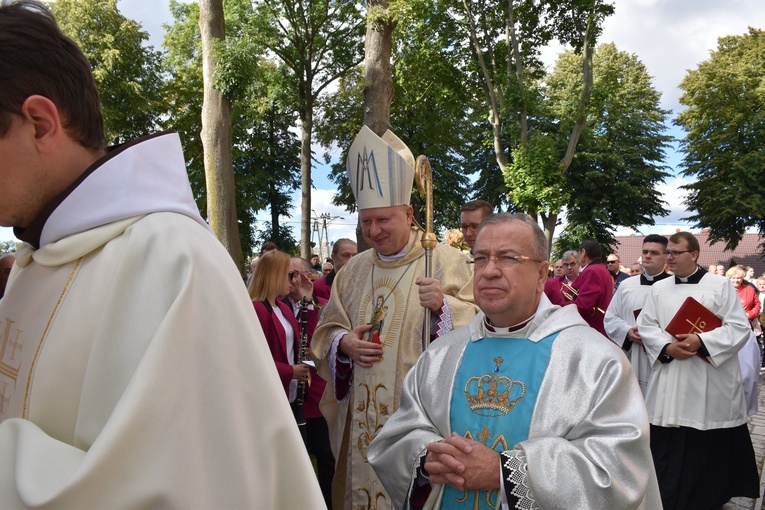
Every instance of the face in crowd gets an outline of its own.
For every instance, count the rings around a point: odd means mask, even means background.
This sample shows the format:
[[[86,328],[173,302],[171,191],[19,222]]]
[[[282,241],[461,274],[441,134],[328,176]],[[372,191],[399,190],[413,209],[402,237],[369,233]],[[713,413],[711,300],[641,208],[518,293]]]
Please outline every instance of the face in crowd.
[[[339,241],[340,245],[338,248],[337,244],[333,248],[334,252],[331,257],[334,263],[335,274],[347,263],[349,259],[357,254],[357,246],[355,242]]]

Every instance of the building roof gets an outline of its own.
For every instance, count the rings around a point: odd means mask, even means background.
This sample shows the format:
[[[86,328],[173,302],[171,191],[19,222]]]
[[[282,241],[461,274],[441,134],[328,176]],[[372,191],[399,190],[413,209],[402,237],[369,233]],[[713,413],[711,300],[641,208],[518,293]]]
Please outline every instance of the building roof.
[[[725,242],[718,242],[713,245],[709,245],[709,233],[694,233],[700,244],[701,250],[698,262],[700,266],[706,269],[711,264],[721,264],[728,268],[732,259],[738,264],[753,267],[757,278],[765,273],[765,261],[758,247],[765,239],[756,234],[744,234],[741,241],[734,251],[725,251]],[[631,264],[637,261],[641,255],[644,236],[634,235],[636,236],[616,236],[617,243],[615,252],[619,255],[622,266],[629,268]]]

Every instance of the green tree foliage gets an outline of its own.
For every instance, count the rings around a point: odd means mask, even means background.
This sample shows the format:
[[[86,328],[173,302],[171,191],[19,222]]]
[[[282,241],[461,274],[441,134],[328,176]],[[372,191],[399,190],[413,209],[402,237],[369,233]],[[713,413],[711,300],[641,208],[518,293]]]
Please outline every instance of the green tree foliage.
[[[566,209],[567,229],[566,236],[573,236],[576,244],[585,238],[594,238],[607,247],[614,243],[614,230],[618,225],[631,228],[654,224],[654,217],[668,214],[656,188],[669,175],[663,162],[665,152],[673,138],[664,134],[668,112],[660,108],[660,93],[653,87],[649,73],[636,56],[620,51],[612,43],[598,46],[593,58],[593,81],[588,118],[579,141],[577,152],[568,171],[562,176],[554,171],[540,177],[539,196],[546,197],[543,201]],[[554,118],[562,119],[560,124],[573,123],[580,83],[581,56],[572,51],[561,55],[552,74],[547,81],[547,93]],[[536,158],[540,163],[537,168],[551,168],[554,162],[544,160],[546,151],[543,146]],[[556,203],[555,185],[563,202]],[[559,146],[565,143],[559,136]]]
[[[475,99],[481,93],[478,86],[465,83],[458,54],[454,52],[454,30],[433,31],[434,13],[411,12],[402,20],[402,29],[395,32],[393,75],[395,94],[391,106],[391,119],[394,131],[408,146],[414,155],[424,154],[429,158],[433,172],[434,200],[434,223],[436,230],[453,227],[458,223],[460,205],[472,198],[469,176],[485,167],[487,151],[483,150],[482,159],[475,156],[481,153],[481,103]],[[358,68],[355,73],[340,81],[337,91],[322,98],[322,115],[317,121],[317,139],[326,146],[336,143],[343,157],[364,120],[363,103],[364,79],[362,69]],[[338,186],[339,192],[334,202],[353,211],[356,205],[349,189],[344,160],[334,162],[330,177]],[[424,220],[424,199],[415,190],[411,199],[418,220]]]
[[[684,92],[679,101],[688,108],[678,115],[676,123],[688,132],[681,145],[685,152],[683,175],[697,178],[694,183],[684,186],[690,192],[685,204],[696,213],[687,218],[695,222],[697,227],[710,227],[710,240],[726,242],[726,249],[733,249],[738,245],[746,228],[754,226],[765,236],[765,126],[765,32],[751,27],[746,34],[719,38],[717,48],[708,60],[701,62],[696,69],[689,71],[679,86]]]
[[[106,142],[110,144],[119,143],[154,132],[157,128],[157,122],[164,110],[162,95],[162,81],[160,64],[161,54],[152,47],[142,46],[149,37],[136,21],[125,18],[117,9],[117,0],[55,0],[50,6],[63,32],[77,43],[91,64],[98,89],[105,123]]]
[[[308,259],[310,251],[312,164],[312,144],[315,103],[323,90],[356,67],[361,60],[364,28],[363,6],[359,3],[340,0],[259,0],[253,3],[253,12],[247,34],[255,43],[277,57],[286,70],[284,83],[294,100],[292,104],[299,117],[301,132],[300,166],[301,170],[301,254]]]
[[[248,256],[258,243],[255,216],[259,210],[270,209],[274,229],[269,226],[267,239],[288,247],[294,240],[289,227],[279,226],[279,216],[288,216],[291,206],[291,192],[298,187],[299,143],[290,129],[296,118],[291,114],[283,69],[261,57],[246,31],[248,11],[243,2],[226,2],[228,36],[217,78],[218,86],[233,98],[233,162],[236,186],[237,216],[239,220],[239,232],[243,253]],[[171,113],[164,127],[179,131],[184,147],[190,179],[200,210],[206,210],[205,180],[200,137],[202,88],[201,51],[198,22],[199,4],[170,1],[175,23],[168,27],[164,45],[167,49],[164,66],[171,78],[167,90],[167,98]]]

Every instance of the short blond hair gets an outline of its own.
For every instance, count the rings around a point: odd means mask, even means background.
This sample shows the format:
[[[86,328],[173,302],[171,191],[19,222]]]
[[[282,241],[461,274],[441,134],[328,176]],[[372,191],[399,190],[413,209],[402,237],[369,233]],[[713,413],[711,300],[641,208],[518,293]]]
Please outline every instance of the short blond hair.
[[[746,273],[746,271],[743,266],[739,265],[737,265],[730,268],[726,271],[725,276],[728,278],[730,278],[737,275],[743,278],[745,277]]]

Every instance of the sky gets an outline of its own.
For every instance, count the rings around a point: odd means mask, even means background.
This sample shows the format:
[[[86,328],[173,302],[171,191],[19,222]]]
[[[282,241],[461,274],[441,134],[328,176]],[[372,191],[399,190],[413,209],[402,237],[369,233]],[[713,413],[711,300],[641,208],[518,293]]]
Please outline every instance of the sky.
[[[700,62],[709,58],[710,52],[716,48],[719,36],[744,34],[748,27],[765,28],[765,3],[760,0],[729,0],[725,2],[706,0],[615,0],[615,14],[605,20],[603,33],[598,43],[614,42],[619,50],[637,55],[653,77],[653,86],[662,93],[661,107],[671,111],[671,120],[683,109],[678,100],[682,92],[678,86],[689,69],[695,69]],[[682,155],[671,149],[665,161],[673,175],[658,189],[671,212],[668,216],[655,218],[656,226],[644,226],[638,233],[627,229],[617,229],[617,235],[644,234],[652,233],[669,234],[680,228],[686,230],[690,227],[680,219],[689,215],[683,205],[684,191],[678,187],[687,182],[677,175]],[[328,167],[320,166],[313,169],[314,183],[318,188],[312,191],[312,207],[316,216],[326,214],[333,218],[328,227],[327,234],[330,242],[342,237],[355,238],[356,215],[330,204],[334,189],[327,179]],[[168,0],[118,0],[118,7],[125,16],[141,23],[150,36],[148,43],[160,49],[164,32],[162,25],[171,22]],[[283,219],[288,225],[293,226],[295,238],[299,239],[300,212],[299,192],[293,202],[294,212],[292,217]],[[551,70],[561,47],[550,46],[543,53],[543,59]],[[0,232],[0,240],[14,239],[12,230],[2,228]],[[678,128],[669,126],[668,134],[680,139],[684,134]],[[320,222],[313,236],[317,239],[323,235]],[[259,219],[269,221],[268,216],[264,213]],[[332,155],[339,160],[343,154]]]

